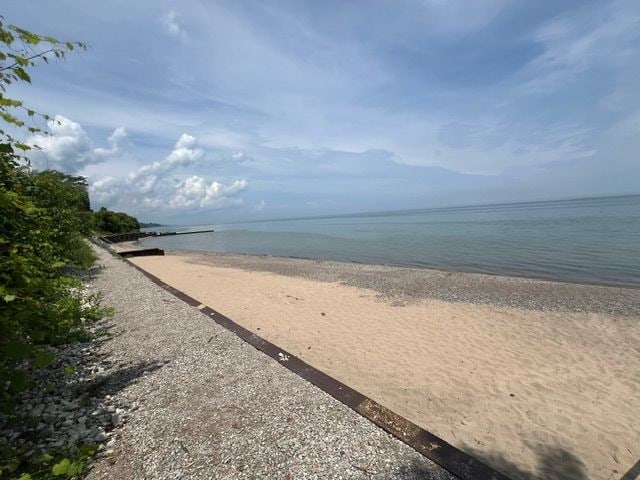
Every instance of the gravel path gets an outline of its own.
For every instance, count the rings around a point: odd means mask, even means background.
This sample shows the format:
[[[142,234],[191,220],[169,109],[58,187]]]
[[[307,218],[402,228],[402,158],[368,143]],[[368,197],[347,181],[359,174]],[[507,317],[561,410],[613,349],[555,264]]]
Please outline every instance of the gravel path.
[[[265,256],[177,251],[170,251],[176,255],[188,255],[193,263],[211,263],[218,267],[239,268],[254,271],[260,271],[330,282],[341,282],[347,285],[374,290],[383,296],[399,303],[404,303],[428,298],[454,302],[463,302],[548,311],[564,311],[587,312],[636,317],[640,316],[640,288],[627,288],[548,281],[528,278],[457,272],[451,272],[422,268],[413,268]]]
[[[115,307],[113,339],[103,344],[99,349],[117,368],[109,374],[114,400],[121,405],[133,405],[135,409],[126,413],[109,446],[98,458],[88,478],[144,479],[251,478],[289,480],[321,478],[406,479],[453,479],[450,475],[334,399],[289,371],[153,283],[135,269],[99,248],[99,264],[105,266],[92,281],[91,288],[104,292],[105,304]]]

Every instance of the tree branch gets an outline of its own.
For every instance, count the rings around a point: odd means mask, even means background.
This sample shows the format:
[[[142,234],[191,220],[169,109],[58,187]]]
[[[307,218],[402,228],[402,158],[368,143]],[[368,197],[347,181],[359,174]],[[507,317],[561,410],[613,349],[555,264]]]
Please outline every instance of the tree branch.
[[[62,51],[54,47],[50,49],[40,53],[34,55],[29,57],[26,57],[25,60],[29,61],[34,59],[37,58],[42,57],[47,54],[50,53],[58,51]],[[0,72],[14,68],[16,66],[20,65],[20,63],[16,61],[11,65],[4,67],[0,68]]]

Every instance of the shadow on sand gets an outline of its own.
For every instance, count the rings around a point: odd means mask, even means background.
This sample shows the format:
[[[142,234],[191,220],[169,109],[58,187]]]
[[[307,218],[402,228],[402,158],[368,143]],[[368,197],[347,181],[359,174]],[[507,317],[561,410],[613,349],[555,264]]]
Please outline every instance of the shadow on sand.
[[[620,480],[635,480],[639,478],[640,478],[640,460],[638,460],[633,467],[632,467],[622,476]]]
[[[485,452],[471,449],[468,453],[515,480],[530,480],[534,479],[547,480],[589,480],[584,463],[574,454],[568,450],[558,446],[541,445],[535,448],[536,460],[536,466],[535,471],[526,470],[507,459],[504,455],[496,452]]]
[[[536,449],[537,462],[535,471],[526,470],[512,462],[500,453],[465,449],[470,455],[481,461],[514,480],[589,480],[586,471],[584,463],[574,454],[563,448],[550,446],[541,446]],[[401,480],[426,479],[438,479],[442,477],[434,473],[433,469],[421,462],[415,462],[402,468],[396,479]]]

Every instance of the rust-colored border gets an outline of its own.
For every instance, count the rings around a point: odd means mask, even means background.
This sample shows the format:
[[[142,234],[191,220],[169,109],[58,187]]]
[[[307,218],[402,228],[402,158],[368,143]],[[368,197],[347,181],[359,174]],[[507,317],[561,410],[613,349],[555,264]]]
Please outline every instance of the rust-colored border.
[[[239,325],[227,317],[186,294],[165,283],[160,279],[120,255],[107,245],[101,245],[139,271],[160,287],[192,306],[197,308],[204,314],[254,347],[280,363],[285,367],[324,391],[435,463],[462,480],[511,480],[507,476],[495,470],[479,460],[462,451],[435,435],[427,431],[339,381],[308,364],[301,359]]]
[[[126,251],[122,251],[118,253],[121,257],[129,258],[131,257],[150,256],[164,256],[164,250],[157,248],[152,248],[148,249],[134,250]]]

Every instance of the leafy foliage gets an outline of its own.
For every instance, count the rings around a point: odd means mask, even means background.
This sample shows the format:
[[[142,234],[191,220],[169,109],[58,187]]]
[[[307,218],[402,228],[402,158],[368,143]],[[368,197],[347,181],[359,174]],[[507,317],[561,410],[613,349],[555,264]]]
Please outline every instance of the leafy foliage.
[[[22,100],[11,98],[6,95],[7,87],[16,82],[24,82],[31,83],[31,76],[27,71],[39,61],[48,62],[53,59],[63,59],[67,53],[76,49],[87,49],[86,44],[79,42],[73,42],[61,41],[53,37],[39,35],[13,25],[6,25],[4,17],[0,16],[0,116],[11,128],[27,128],[29,132],[34,133],[42,130],[34,123],[30,126],[26,126],[25,121],[34,117],[39,117],[45,120],[50,120],[50,116],[36,111],[24,105]],[[14,139],[5,129],[0,129],[0,153],[22,155],[32,147]]]
[[[39,344],[58,344],[83,339],[86,335],[83,327],[86,322],[100,316],[100,310],[89,306],[80,294],[80,285],[78,281],[65,275],[65,266],[89,267],[92,259],[87,254],[88,246],[82,236],[88,229],[87,221],[91,214],[82,201],[87,187],[78,182],[76,177],[69,177],[59,172],[34,172],[22,167],[6,168],[10,164],[5,156],[0,156],[0,161],[6,173],[0,180],[0,384],[5,386],[0,392],[0,407],[9,408],[14,394],[29,385],[20,366],[26,361],[34,362],[41,361]]]
[[[83,296],[81,283],[67,274],[69,266],[88,268],[95,259],[84,237],[92,232],[93,224],[86,179],[52,171],[36,172],[30,169],[25,153],[32,147],[14,138],[15,132],[27,131],[32,134],[41,130],[37,125],[27,126],[25,122],[39,118],[50,121],[49,116],[26,107],[22,100],[7,97],[7,88],[17,82],[31,82],[29,71],[38,62],[64,58],[67,53],[77,48],[86,49],[85,45],[78,42],[63,42],[49,36],[42,36],[6,23],[0,15],[0,117],[6,125],[0,132],[0,410],[10,413],[19,392],[35,386],[27,373],[28,369],[48,366],[55,358],[42,346],[68,343],[88,338],[86,325],[106,314],[107,310],[100,307],[98,296]],[[52,455],[45,453],[36,460],[23,458],[14,452],[0,451],[0,478],[40,479],[45,478],[76,478],[85,468],[87,458],[96,451],[91,445],[71,459],[59,453]]]
[[[140,225],[137,219],[123,212],[113,212],[102,207],[99,211],[93,213],[94,230],[104,234],[119,234],[139,231]]]
[[[86,472],[89,459],[98,451],[98,445],[81,445],[78,450],[73,460],[65,456],[47,453],[33,456],[28,460],[28,468],[29,472],[25,472],[24,460],[17,456],[6,455],[6,459],[3,459],[4,452],[0,452],[0,460],[5,460],[0,465],[0,478],[9,478],[19,480],[53,480],[74,479],[79,478]]]

